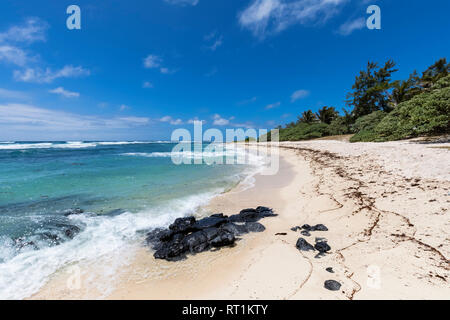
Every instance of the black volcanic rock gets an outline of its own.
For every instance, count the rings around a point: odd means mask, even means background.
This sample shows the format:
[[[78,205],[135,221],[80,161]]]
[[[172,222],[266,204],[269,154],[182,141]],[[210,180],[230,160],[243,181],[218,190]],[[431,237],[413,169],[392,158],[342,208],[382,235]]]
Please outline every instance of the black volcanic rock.
[[[74,208],[76,209],[71,209],[64,211],[64,216],[67,216],[80,214],[84,213],[84,210],[79,208]]]
[[[328,231],[328,229],[325,225],[321,224],[318,224],[314,226],[313,227],[314,230],[311,231]]]
[[[222,218],[228,218],[228,216],[227,216],[222,213],[216,213],[218,214],[213,214],[209,217]]]
[[[75,235],[79,233],[81,230],[78,226],[72,225],[68,226],[67,227],[64,231],[64,233],[67,237],[72,239]]]
[[[109,211],[105,213],[99,214],[99,215],[103,216],[107,215],[106,216],[114,217],[122,214],[126,212],[126,210],[122,209],[115,209],[110,211]]]
[[[186,253],[196,254],[214,248],[233,245],[236,241],[236,237],[251,232],[261,232],[265,230],[264,226],[256,221],[266,217],[276,216],[271,209],[264,207],[258,207],[255,209],[244,209],[239,214],[228,217],[221,213],[212,215],[197,221],[194,217],[177,218],[167,229],[155,229],[147,233],[146,242],[155,250],[154,257],[158,259],[164,259],[170,261],[174,261],[185,258]]]
[[[169,226],[169,229],[173,231],[175,233],[186,233],[193,230],[193,225],[194,225],[196,221],[194,217],[190,216],[190,217],[181,218],[177,218],[174,222],[174,223]]]
[[[256,222],[249,222],[245,223],[245,228],[246,228],[248,232],[261,232],[265,231],[265,227],[260,223]]]
[[[233,245],[236,239],[235,236],[231,233],[225,230],[221,229],[217,229],[218,231],[216,236],[210,240],[210,244],[214,247],[219,247]]]
[[[330,250],[331,250],[331,248],[326,241],[318,241],[320,242],[316,242],[315,246],[313,247],[321,253],[325,253]]]
[[[225,230],[235,235],[236,236],[238,236],[249,232],[245,224],[240,224],[229,222],[221,226],[221,229]]]
[[[186,236],[183,241],[186,246],[186,249],[191,253],[198,253],[206,250],[209,249],[209,245],[208,240],[206,234],[202,231],[197,231]],[[156,255],[155,258],[157,258]]]
[[[214,216],[210,216],[197,221],[192,226],[193,229],[198,230],[202,230],[208,228],[216,227],[228,222],[228,219],[223,217]]]
[[[314,247],[303,238],[299,238],[297,241],[296,246],[300,251],[314,251]]]
[[[258,207],[255,209],[246,209],[242,210],[239,214],[230,216],[229,220],[233,222],[256,222],[263,218],[268,217],[276,216],[276,214],[274,214],[272,210],[266,207]]]
[[[325,225],[321,224],[318,224],[314,226],[310,226],[309,224],[304,224],[302,227],[302,229],[309,232],[314,231],[328,231],[328,229]]]
[[[179,258],[185,251],[186,253],[186,245],[183,240],[184,240],[184,235],[180,233],[179,234],[175,234],[169,242],[168,241],[166,245],[160,247],[154,254],[155,258],[157,258],[171,260]]]
[[[324,287],[329,290],[333,291],[337,291],[341,288],[341,284],[338,282],[334,280],[326,280],[324,283]]]
[[[304,224],[301,228],[304,230],[309,231],[313,231],[311,229],[313,228],[308,224]]]

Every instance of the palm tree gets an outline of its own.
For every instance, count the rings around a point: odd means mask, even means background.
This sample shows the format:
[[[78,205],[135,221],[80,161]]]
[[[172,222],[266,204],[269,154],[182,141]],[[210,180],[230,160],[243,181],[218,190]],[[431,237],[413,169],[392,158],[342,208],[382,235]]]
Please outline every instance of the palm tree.
[[[308,110],[303,112],[301,117],[298,117],[298,123],[305,123],[310,124],[318,120],[317,119],[316,115],[310,110]]]
[[[335,119],[339,116],[338,112],[336,111],[334,107],[329,107],[325,106],[318,110],[318,111],[316,114],[317,118],[323,123],[329,124]]]

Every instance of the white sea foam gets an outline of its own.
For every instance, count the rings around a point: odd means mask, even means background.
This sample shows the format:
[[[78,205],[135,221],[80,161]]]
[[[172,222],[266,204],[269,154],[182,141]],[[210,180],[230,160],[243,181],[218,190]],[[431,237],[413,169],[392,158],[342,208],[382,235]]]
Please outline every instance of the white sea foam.
[[[177,217],[194,213],[197,208],[205,204],[222,190],[216,191],[174,200],[167,205],[138,213],[131,213],[127,212],[114,217],[104,216],[75,215],[71,217],[74,221],[86,224],[86,228],[73,239],[59,245],[38,250],[33,250],[21,253],[11,259],[13,242],[9,238],[0,239],[0,243],[3,257],[7,259],[5,263],[0,263],[0,299],[22,299],[30,296],[38,291],[46,282],[51,275],[63,267],[82,261],[93,260],[111,255],[115,259],[121,259],[120,251],[138,238],[137,232],[153,228],[166,226]]]
[[[223,150],[218,149],[217,151],[203,151],[199,152],[195,151],[169,152],[156,152],[144,153],[140,152],[136,153],[123,153],[120,155],[127,156],[132,156],[154,158],[181,158],[196,159],[215,158],[219,158],[226,157],[240,159],[241,161],[237,161],[232,163],[245,164],[259,164],[263,161],[263,157],[252,152],[250,152],[242,148],[235,148],[227,146],[222,149]]]
[[[136,144],[146,144],[150,142],[134,141],[129,141],[131,142],[125,141],[119,141],[115,142],[98,142],[98,145],[119,145]]]
[[[122,156],[129,156],[153,158],[176,158],[199,159],[214,158],[229,157],[244,160],[243,162],[236,162],[240,164],[246,164],[247,168],[239,175],[241,187],[240,191],[253,187],[255,182],[255,175],[261,173],[266,165],[268,165],[268,159],[266,155],[256,153],[256,151],[248,150],[239,146],[233,146],[225,145],[223,151],[213,152],[204,151],[200,152],[185,151],[183,152],[162,152],[140,153],[123,153]],[[222,162],[226,164],[226,161]]]
[[[145,144],[150,142],[133,141],[127,142],[128,141],[110,142],[94,142],[72,141],[68,141],[64,143],[57,142],[27,143],[16,143],[12,142],[8,143],[0,143],[0,150],[15,150],[38,149],[72,149],[89,148],[93,148],[98,146],[115,145],[140,144]],[[162,142],[151,142],[154,143],[164,143]]]
[[[213,157],[234,156],[234,153],[220,152],[199,152],[185,151],[183,152],[162,152],[140,153],[126,153],[120,154],[126,156],[136,156],[152,158],[161,158],[180,157],[194,159],[209,158]]]

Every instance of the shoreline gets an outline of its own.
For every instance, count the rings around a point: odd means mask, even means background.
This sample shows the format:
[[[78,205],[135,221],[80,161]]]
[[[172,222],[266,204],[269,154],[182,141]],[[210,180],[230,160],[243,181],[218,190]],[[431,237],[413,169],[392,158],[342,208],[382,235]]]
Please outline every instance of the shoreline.
[[[400,299],[446,299],[450,294],[447,284],[450,275],[448,262],[450,225],[448,221],[448,198],[441,196],[449,192],[450,184],[444,174],[441,181],[422,177],[419,182],[394,171],[395,165],[388,169],[360,150],[350,150],[350,155],[337,154],[332,150],[343,146],[334,141],[323,143],[307,142],[301,143],[280,143],[280,171],[274,176],[255,175],[255,186],[239,192],[233,190],[215,197],[204,209],[212,213],[234,214],[247,207],[269,206],[280,216],[259,221],[267,228],[261,233],[246,235],[233,247],[201,253],[178,262],[155,260],[150,249],[142,246],[123,268],[113,290],[101,296],[107,299]],[[94,292],[64,289],[67,275],[49,282],[31,299],[63,299],[98,298]],[[315,253],[298,251],[295,245],[299,236],[314,244],[314,237],[325,237],[331,247],[330,253],[320,258],[315,258]],[[312,232],[309,238],[289,229],[306,223],[311,225],[321,223],[328,227],[328,232]],[[342,284],[340,291],[328,291],[323,286],[325,280],[336,280]],[[423,174],[433,177],[439,170],[432,170]],[[391,143],[394,150],[399,148],[398,143]],[[411,173],[418,171],[412,164]],[[334,273],[326,271],[330,266]]]

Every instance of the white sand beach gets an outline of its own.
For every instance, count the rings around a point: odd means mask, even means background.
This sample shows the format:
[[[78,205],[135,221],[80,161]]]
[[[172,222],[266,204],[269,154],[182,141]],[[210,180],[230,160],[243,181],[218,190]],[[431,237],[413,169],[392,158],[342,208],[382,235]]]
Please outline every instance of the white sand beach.
[[[256,175],[254,187],[243,190],[239,187],[212,200],[205,211],[212,213],[234,214],[247,207],[266,206],[273,208],[278,215],[259,221],[267,228],[264,232],[245,235],[234,247],[201,253],[178,262],[156,261],[150,248],[142,246],[133,254],[117,276],[113,288],[106,293],[83,285],[77,290],[66,289],[67,275],[63,273],[56,275],[32,299],[41,299],[284,299],[450,299],[450,293],[450,155],[449,144],[428,144],[409,141],[382,143],[350,143],[330,140],[286,143],[280,143],[280,171],[274,176]],[[300,251],[295,247],[299,236],[314,244],[315,238],[325,238],[332,249],[325,256],[317,257],[315,252]],[[292,226],[326,224],[328,231],[312,231],[310,236],[302,236],[299,231],[291,231]],[[342,285],[339,291],[329,291],[323,287],[326,280],[336,280]],[[326,271],[331,266],[333,273]]]

